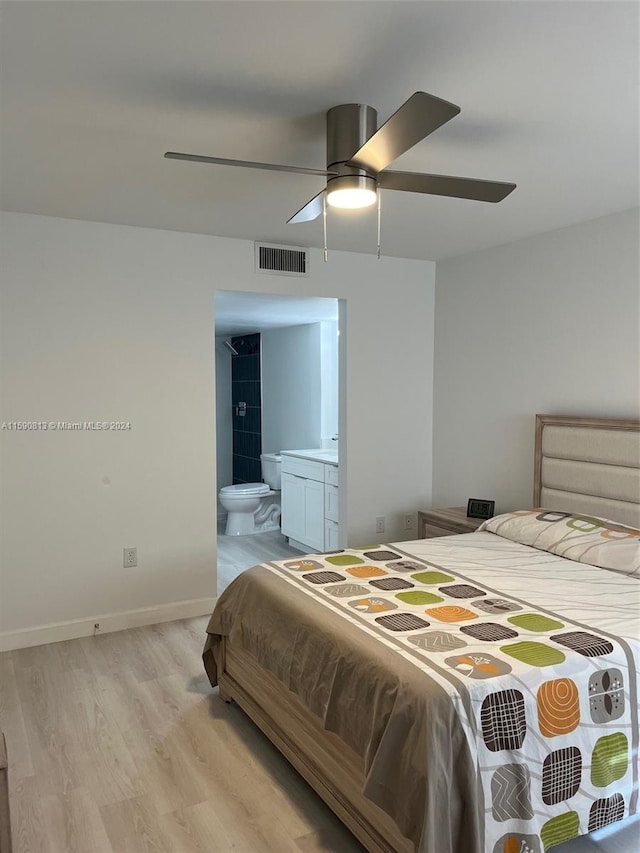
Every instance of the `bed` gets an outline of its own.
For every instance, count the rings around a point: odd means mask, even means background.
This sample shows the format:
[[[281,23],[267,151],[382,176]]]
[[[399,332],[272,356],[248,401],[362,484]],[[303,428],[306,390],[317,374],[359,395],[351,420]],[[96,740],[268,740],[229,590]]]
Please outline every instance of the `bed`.
[[[507,513],[485,522],[476,533],[315,555],[254,567],[237,578],[219,599],[209,624],[203,659],[212,685],[219,684],[221,698],[235,700],[281,751],[371,853],[542,853],[548,849],[595,850],[590,841],[610,834],[617,851],[632,851],[638,800],[638,678],[640,674],[640,425],[638,421],[537,415],[536,424],[533,508]]]

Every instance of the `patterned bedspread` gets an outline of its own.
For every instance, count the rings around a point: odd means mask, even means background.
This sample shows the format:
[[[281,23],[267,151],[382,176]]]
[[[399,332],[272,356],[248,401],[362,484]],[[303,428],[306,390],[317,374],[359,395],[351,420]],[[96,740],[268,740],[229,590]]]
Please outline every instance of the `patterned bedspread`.
[[[520,570],[518,594],[495,585],[502,559],[477,547],[477,542],[504,542],[491,534],[483,533],[428,543],[407,543],[307,557],[268,564],[263,567],[307,598],[336,614],[351,626],[391,648],[449,696],[464,734],[477,776],[475,809],[479,820],[478,853],[542,853],[559,843],[636,814],[638,803],[638,644],[633,638],[633,619],[627,619],[621,637],[608,624],[589,615],[600,588],[604,602],[608,586],[630,588],[636,581],[504,541],[511,563],[516,553],[524,567],[542,565],[542,574]],[[560,579],[554,596],[548,564],[569,564],[569,584]],[[414,545],[428,553],[419,557],[403,548]],[[576,600],[586,595],[589,605],[576,609]],[[536,580],[549,586],[542,592],[535,589]],[[418,848],[433,853],[433,847],[417,844]],[[384,758],[377,771],[384,774]]]

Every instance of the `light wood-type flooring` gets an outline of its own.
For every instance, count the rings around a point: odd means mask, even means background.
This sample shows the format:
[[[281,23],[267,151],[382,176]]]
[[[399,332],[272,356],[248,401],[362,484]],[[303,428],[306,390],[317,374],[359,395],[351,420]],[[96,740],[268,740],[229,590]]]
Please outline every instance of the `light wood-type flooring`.
[[[0,654],[0,727],[4,730],[8,745],[10,802],[15,853],[294,853],[318,851],[360,853],[364,850],[237,706],[224,704],[209,684],[200,661],[207,618],[201,617]]]
[[[225,526],[224,522],[218,522],[217,549],[217,589],[219,594],[228,586],[231,581],[247,568],[262,562],[285,559],[290,556],[299,556],[301,552],[291,547],[285,537],[278,531],[272,531],[242,536],[226,536],[224,532]]]

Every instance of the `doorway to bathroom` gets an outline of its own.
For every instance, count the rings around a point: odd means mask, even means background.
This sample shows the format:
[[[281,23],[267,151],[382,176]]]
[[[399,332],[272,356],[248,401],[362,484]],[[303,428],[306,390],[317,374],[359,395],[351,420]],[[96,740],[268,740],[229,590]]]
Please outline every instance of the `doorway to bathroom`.
[[[339,499],[339,351],[340,301],[336,299],[219,290],[215,292],[215,342],[218,590],[219,594],[237,575],[254,564],[335,548],[339,538],[339,521],[336,511]],[[315,480],[306,484],[295,472],[301,452],[306,454],[306,469]]]

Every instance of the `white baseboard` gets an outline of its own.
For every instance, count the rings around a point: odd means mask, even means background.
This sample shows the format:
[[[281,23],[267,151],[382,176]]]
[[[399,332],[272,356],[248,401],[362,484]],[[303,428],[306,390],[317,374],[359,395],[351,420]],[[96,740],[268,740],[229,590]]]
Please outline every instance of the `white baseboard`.
[[[0,652],[74,639],[94,635],[96,622],[100,626],[99,633],[106,633],[153,624],[210,614],[216,603],[216,597],[198,598],[116,613],[98,615],[82,619],[39,626],[11,632],[0,632]]]

